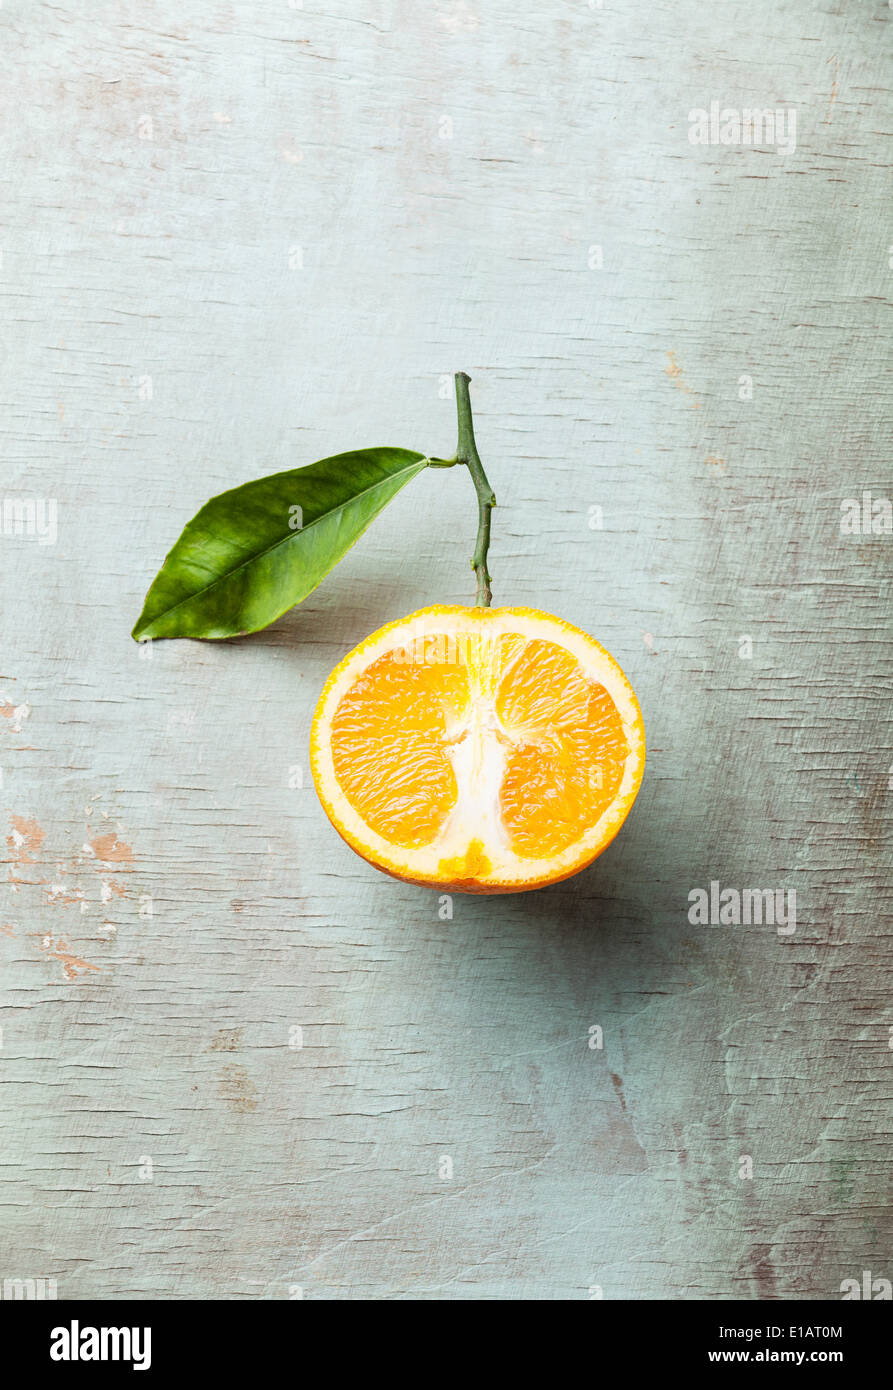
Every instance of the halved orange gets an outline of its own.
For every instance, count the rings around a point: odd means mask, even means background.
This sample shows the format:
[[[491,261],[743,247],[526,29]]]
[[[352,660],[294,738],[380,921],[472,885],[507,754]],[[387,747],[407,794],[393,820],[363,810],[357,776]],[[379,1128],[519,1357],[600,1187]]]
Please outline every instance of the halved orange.
[[[645,765],[644,726],[635,693],[616,661],[597,641],[565,621],[532,608],[437,606],[422,609],[369,635],[332,671],[317,705],[311,732],[311,769],[316,789],[329,819],[351,847],[371,864],[400,879],[459,892],[502,893],[534,889],[570,876],[594,860],[616,836],[636,797]]]

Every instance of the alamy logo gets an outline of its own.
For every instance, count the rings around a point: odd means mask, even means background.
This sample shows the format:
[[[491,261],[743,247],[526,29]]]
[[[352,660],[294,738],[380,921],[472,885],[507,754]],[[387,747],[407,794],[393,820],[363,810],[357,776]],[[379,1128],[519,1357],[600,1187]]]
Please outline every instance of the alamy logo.
[[[840,531],[842,535],[853,534],[893,534],[893,505],[888,497],[874,497],[870,490],[864,490],[860,499],[854,498],[846,498],[841,501]]]
[[[796,891],[781,889],[745,889],[741,891],[734,888],[721,889],[718,881],[711,881],[709,889],[697,888],[690,891],[688,897],[689,904],[688,919],[692,925],[760,925],[764,923],[775,926],[779,936],[793,934],[796,928]]]
[[[57,1281],[53,1279],[40,1278],[16,1279],[4,1279],[2,1283],[2,1299],[12,1301],[55,1300],[57,1296]]]
[[[21,499],[3,498],[0,502],[0,532],[4,536],[22,536],[37,537],[38,544],[49,545],[55,544],[57,539],[57,499]]]
[[[709,109],[697,108],[690,110],[688,139],[691,144],[754,146],[775,146],[784,155],[792,153],[796,150],[797,112],[793,109],[777,108],[773,109],[721,107],[720,101],[713,100]]]
[[[392,649],[393,661],[399,665],[425,666],[460,665],[468,667],[476,662],[483,666],[497,663],[501,638],[495,637],[486,637],[470,632],[446,633],[429,633],[421,632],[400,647]]]
[[[873,1278],[870,1271],[864,1270],[861,1282],[855,1278],[844,1279],[839,1286],[844,1301],[851,1300],[858,1300],[889,1301],[893,1298],[893,1287],[890,1280],[883,1278]]]
[[[131,1361],[133,1371],[149,1370],[151,1363],[151,1328],[81,1327],[77,1320],[72,1320],[68,1327],[60,1326],[53,1328],[51,1333],[50,1356],[53,1361]]]

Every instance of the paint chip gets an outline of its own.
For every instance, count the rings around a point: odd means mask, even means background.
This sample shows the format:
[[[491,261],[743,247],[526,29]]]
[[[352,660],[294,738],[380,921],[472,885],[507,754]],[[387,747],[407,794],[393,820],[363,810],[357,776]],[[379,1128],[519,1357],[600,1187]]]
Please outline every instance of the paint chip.
[[[120,840],[114,832],[110,834],[99,837],[90,842],[90,851],[99,859],[106,862],[116,862],[129,863],[133,861],[133,848]]]
[[[21,733],[23,724],[31,714],[31,707],[26,703],[17,704],[7,696],[4,692],[0,691],[0,716],[11,721],[11,730],[16,733]]]

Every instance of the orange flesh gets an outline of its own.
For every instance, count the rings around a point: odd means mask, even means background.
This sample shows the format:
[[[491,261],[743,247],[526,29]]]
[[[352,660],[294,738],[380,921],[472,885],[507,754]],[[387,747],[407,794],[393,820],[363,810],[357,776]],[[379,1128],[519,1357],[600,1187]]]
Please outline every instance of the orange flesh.
[[[489,727],[484,737],[499,740],[506,752],[499,802],[502,823],[515,854],[534,859],[560,852],[592,827],[617,794],[629,750],[619,713],[604,687],[588,680],[575,658],[557,643],[508,636],[491,643],[475,634],[456,638],[429,637],[409,648],[397,648],[376,659],[341,698],[330,727],[335,775],[348,801],[369,827],[394,845],[417,849],[435,842],[459,796],[449,752],[452,745],[470,734],[475,701],[494,710],[499,729]]]
[[[331,745],[335,774],[349,802],[369,826],[394,845],[416,848],[432,843],[457,799],[456,779],[444,747],[450,710],[468,706],[468,671],[460,664],[421,665],[410,660],[412,654],[401,648],[384,654],[371,664],[340,701],[331,725]]]
[[[556,644],[539,640],[530,642],[497,693],[496,711],[515,744],[508,758],[500,796],[501,815],[516,854],[527,857],[541,857],[560,853],[596,822],[614,798],[621,782],[629,749],[619,713],[604,687],[587,680],[576,659]]]

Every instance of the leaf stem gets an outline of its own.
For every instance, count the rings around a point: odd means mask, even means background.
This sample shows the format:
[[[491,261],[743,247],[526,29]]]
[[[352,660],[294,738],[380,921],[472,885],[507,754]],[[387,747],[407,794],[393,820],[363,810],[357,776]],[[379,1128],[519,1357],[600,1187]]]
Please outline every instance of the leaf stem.
[[[496,499],[485,473],[478,453],[474,435],[472,413],[469,391],[470,376],[463,372],[456,372],[455,383],[458,420],[458,441],[455,460],[467,466],[475,486],[478,502],[478,528],[475,547],[471,563],[477,579],[476,606],[490,607],[492,596],[490,585],[491,579],[487,566],[487,559],[490,540],[490,521],[492,509],[496,504]]]

